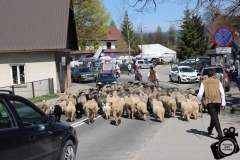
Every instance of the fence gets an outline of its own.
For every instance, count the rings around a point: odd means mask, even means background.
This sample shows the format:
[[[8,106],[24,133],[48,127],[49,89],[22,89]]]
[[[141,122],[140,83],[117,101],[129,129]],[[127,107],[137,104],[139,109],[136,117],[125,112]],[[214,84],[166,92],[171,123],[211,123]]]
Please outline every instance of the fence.
[[[49,94],[54,94],[54,89],[53,78],[48,78],[50,79],[45,79],[37,81],[30,82],[28,83],[15,85],[3,87],[0,87],[0,89],[9,90],[13,91],[14,93],[15,94],[21,96],[25,98],[33,98],[44,95]]]

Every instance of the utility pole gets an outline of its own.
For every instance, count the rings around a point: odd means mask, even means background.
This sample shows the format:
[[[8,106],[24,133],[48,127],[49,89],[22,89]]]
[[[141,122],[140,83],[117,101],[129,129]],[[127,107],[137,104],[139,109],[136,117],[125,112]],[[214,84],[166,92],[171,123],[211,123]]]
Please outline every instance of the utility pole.
[[[147,26],[143,26],[145,27],[141,27],[141,51],[143,52],[142,48],[143,42],[143,35],[142,28],[147,28]]]
[[[128,25],[127,23],[127,28],[128,40],[128,45],[129,57],[130,59],[130,45],[129,34],[129,30]]]

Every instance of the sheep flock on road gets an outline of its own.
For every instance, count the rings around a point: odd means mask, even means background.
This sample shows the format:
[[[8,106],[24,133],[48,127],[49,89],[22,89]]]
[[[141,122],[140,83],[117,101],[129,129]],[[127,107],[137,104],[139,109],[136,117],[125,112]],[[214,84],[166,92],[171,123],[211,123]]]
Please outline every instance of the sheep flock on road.
[[[80,119],[84,113],[88,119],[88,124],[94,123],[94,118],[101,114],[107,120],[114,116],[115,121],[115,125],[118,126],[121,122],[121,117],[126,117],[130,119],[137,119],[141,120],[146,121],[146,115],[148,114],[152,115],[155,119],[157,121],[163,122],[165,116],[175,118],[177,114],[181,119],[189,122],[191,117],[194,119],[198,119],[198,114],[203,108],[197,104],[197,99],[194,88],[190,88],[181,93],[177,87],[169,88],[165,89],[161,87],[148,82],[131,82],[131,81],[125,84],[118,84],[110,86],[105,86],[101,89],[97,88],[81,89],[75,94],[65,92],[64,94],[61,94],[58,100],[47,105],[45,100],[37,104],[36,105],[46,113],[49,114],[53,114],[57,117],[57,121],[60,121],[61,115],[65,115],[69,118],[66,120],[72,122],[75,118]]]

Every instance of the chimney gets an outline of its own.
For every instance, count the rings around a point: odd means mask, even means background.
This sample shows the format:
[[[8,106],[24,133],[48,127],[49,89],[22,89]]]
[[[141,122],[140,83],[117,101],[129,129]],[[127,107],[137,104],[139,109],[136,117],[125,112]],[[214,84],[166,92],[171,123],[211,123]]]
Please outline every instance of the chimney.
[[[219,19],[220,14],[219,13],[215,13],[214,15],[214,19],[215,21],[218,17]]]
[[[223,16],[222,20],[225,25],[229,24],[228,23],[228,19],[227,16]]]

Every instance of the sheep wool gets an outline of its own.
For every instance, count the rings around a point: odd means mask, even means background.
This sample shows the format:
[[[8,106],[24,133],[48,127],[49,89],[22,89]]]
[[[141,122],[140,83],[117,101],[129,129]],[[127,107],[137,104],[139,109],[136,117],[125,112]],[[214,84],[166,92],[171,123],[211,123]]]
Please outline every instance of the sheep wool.
[[[153,114],[155,118],[156,121],[158,117],[160,120],[160,122],[163,122],[164,118],[165,110],[163,107],[163,106],[162,102],[157,100],[158,99],[153,99]]]
[[[139,115],[139,117],[141,120],[143,115],[143,120],[146,121],[146,114],[148,113],[147,108],[147,107],[146,103],[142,102],[139,102],[136,107],[137,112]]]

